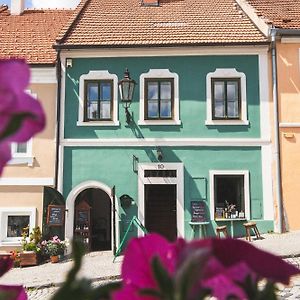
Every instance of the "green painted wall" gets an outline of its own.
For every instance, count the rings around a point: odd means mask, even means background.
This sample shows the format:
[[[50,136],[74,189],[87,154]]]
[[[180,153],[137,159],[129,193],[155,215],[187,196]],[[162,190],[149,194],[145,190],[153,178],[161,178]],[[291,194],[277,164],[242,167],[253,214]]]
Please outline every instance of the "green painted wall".
[[[185,234],[186,238],[191,238],[195,235],[189,223],[190,219],[190,202],[193,198],[201,196],[206,201],[209,207],[209,170],[249,170],[250,180],[251,218],[257,220],[259,229],[262,233],[268,230],[273,230],[273,223],[263,220],[261,151],[260,147],[243,147],[239,148],[221,147],[180,147],[176,148],[162,147],[164,158],[163,162],[182,162],[184,166]],[[124,194],[128,194],[134,199],[135,205],[125,211],[121,209],[121,234],[125,232],[126,226],[133,215],[137,214],[138,196],[138,176],[132,169],[132,155],[138,156],[140,163],[157,162],[156,155],[156,149],[150,147],[144,148],[132,147],[109,148],[91,147],[65,147],[64,154],[64,184],[63,188],[65,197],[68,195],[72,188],[81,183],[88,180],[97,180],[111,187],[115,185],[117,198]],[[239,222],[234,230],[236,235],[244,235],[244,229]],[[214,222],[208,228],[209,235],[213,235],[215,223]],[[197,178],[206,178],[207,185]],[[196,229],[195,236],[199,235]],[[133,230],[132,235],[137,234]]]
[[[237,56],[206,56],[164,57],[88,58],[73,59],[73,67],[67,69],[66,84],[65,125],[65,138],[115,138],[119,137],[126,138],[140,138],[167,137],[171,138],[192,137],[204,138],[211,137],[235,137],[251,138],[260,136],[259,90],[258,55],[241,55]],[[173,126],[138,126],[137,122],[139,118],[139,83],[136,87],[134,99],[130,109],[133,113],[135,122],[130,126],[126,125],[124,109],[119,103],[119,118],[121,123],[119,127],[77,127],[78,110],[79,79],[82,74],[86,74],[91,70],[106,70],[117,75],[119,79],[123,78],[124,70],[128,67],[132,78],[139,82],[140,75],[147,72],[151,69],[167,69],[179,75],[180,116],[183,125]],[[217,68],[235,68],[240,72],[245,72],[247,81],[247,97],[249,126],[206,126],[206,76],[209,72],[213,72]]]

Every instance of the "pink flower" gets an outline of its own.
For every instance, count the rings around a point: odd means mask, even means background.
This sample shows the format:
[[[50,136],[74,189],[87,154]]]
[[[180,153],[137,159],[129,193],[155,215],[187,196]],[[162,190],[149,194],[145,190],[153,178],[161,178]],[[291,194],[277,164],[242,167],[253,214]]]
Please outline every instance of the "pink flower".
[[[23,287],[22,286],[18,286],[0,285],[0,298],[3,297],[3,299],[10,300],[27,300],[27,296],[25,291]],[[10,269],[12,268],[13,262],[11,258],[0,258],[0,277]]]
[[[30,71],[24,60],[0,60],[0,158],[0,175],[4,165],[10,158],[10,142],[25,142],[31,138],[35,134],[41,131],[45,125],[45,116],[40,103],[25,91],[29,83]]]
[[[228,239],[213,239],[195,240],[191,242],[187,242],[182,239],[178,239],[176,243],[170,243],[163,238],[156,234],[151,234],[141,238],[137,238],[130,241],[126,250],[122,268],[122,273],[123,285],[122,289],[113,294],[113,300],[120,300],[134,299],[145,300],[153,300],[158,298],[152,296],[139,294],[141,289],[159,289],[159,285],[155,279],[151,266],[151,262],[154,257],[158,257],[169,275],[174,281],[175,288],[184,281],[184,276],[193,272],[191,279],[195,279],[190,286],[189,295],[190,299],[196,299],[200,292],[206,289],[210,289],[210,294],[220,300],[226,299],[230,296],[234,296],[239,299],[247,299],[246,293],[241,286],[247,278],[252,279],[256,283],[258,279],[265,278],[274,282],[281,282],[285,284],[289,283],[290,277],[300,273],[300,270],[285,262],[280,258],[256,248],[248,243],[240,240]]]

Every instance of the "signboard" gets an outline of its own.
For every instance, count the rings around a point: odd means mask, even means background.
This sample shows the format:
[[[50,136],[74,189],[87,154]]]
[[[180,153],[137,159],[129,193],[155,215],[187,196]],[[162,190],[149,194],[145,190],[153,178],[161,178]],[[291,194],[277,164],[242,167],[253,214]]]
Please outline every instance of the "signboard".
[[[84,223],[88,223],[89,221],[89,211],[85,210],[81,210],[83,211],[78,211],[77,220],[77,222],[81,224]]]
[[[191,201],[191,222],[207,222],[206,215],[206,209],[204,201]]]
[[[48,227],[49,226],[63,226],[64,224],[65,207],[62,205],[48,205],[47,220]]]

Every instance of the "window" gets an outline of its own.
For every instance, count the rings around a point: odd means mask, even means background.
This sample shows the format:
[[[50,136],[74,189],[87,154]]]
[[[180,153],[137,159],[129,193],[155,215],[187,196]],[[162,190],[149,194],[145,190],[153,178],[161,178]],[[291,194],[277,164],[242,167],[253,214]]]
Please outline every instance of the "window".
[[[240,79],[231,78],[233,79],[212,79],[212,109],[213,119],[240,119]]]
[[[23,143],[12,143],[11,146],[11,152],[12,158],[9,163],[9,164],[13,165],[18,164],[27,164],[30,166],[34,165],[33,164],[32,147],[32,139],[28,141]]]
[[[138,123],[140,125],[180,125],[181,123],[179,117],[179,92],[178,75],[169,71],[168,69],[150,69],[148,73],[145,73],[140,76],[140,117]]]
[[[249,175],[248,171],[210,171],[210,181],[211,185],[210,190],[211,196],[210,203],[211,215],[211,219],[234,218],[243,218],[250,219],[249,188]]]
[[[174,83],[173,79],[145,79],[145,89],[146,87],[145,98],[145,115],[146,119],[155,119],[159,120],[166,119],[173,119],[173,107],[174,103],[173,96]]]
[[[119,125],[118,116],[118,92],[117,87],[118,80],[117,75],[111,74],[107,70],[103,71],[91,71],[87,74],[80,75],[79,86],[79,100],[78,119],[77,126],[115,126]]]
[[[217,71],[207,74],[207,81],[206,85],[207,91],[207,115],[205,125],[248,125],[247,112],[246,89],[246,77],[244,73],[238,72],[234,69],[215,69]]]
[[[36,212],[36,208],[24,207],[26,208],[19,207],[13,208],[0,208],[0,245],[20,245],[22,237],[22,232],[25,227],[29,226],[29,231],[31,231],[35,226]]]
[[[100,81],[85,81],[85,89],[86,93],[85,98],[85,112],[84,121],[95,121],[108,120],[112,120],[112,116],[113,86],[113,80],[102,80]]]

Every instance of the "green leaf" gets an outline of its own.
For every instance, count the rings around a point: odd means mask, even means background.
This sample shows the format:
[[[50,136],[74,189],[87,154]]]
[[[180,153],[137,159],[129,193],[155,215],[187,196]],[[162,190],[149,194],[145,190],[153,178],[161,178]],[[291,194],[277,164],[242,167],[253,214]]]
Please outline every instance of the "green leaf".
[[[173,280],[166,269],[165,269],[161,263],[160,259],[158,257],[154,257],[152,260],[151,264],[154,277],[157,283],[158,283],[159,289],[162,295],[163,299],[167,300],[171,300],[174,299],[174,284]]]
[[[267,300],[265,299],[271,300],[275,300],[277,299],[277,295],[276,294],[277,288],[276,288],[274,283],[270,281],[267,281],[266,285],[264,287],[259,293],[255,300]]]

